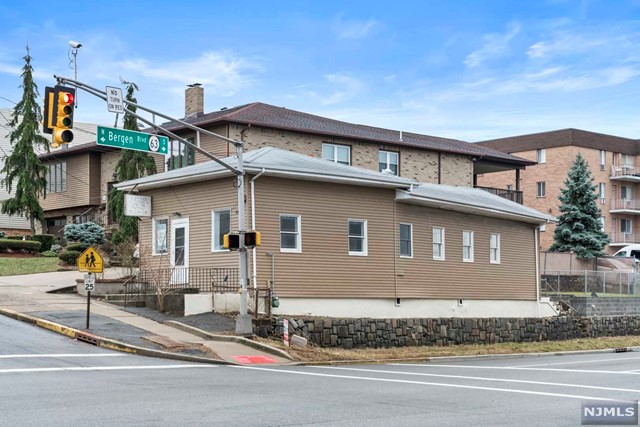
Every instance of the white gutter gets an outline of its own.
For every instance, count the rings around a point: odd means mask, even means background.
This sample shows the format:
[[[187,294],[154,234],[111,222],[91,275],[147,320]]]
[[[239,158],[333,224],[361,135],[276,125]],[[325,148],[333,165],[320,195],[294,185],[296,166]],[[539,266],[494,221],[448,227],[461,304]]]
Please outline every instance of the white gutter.
[[[267,171],[263,168],[261,172],[256,175],[250,180],[251,214],[251,230],[255,230],[256,226],[255,221],[255,212],[254,185],[254,181],[258,179],[262,175]],[[252,280],[254,289],[258,288],[257,287],[257,268],[256,249],[255,246],[252,250],[252,270],[253,268]]]

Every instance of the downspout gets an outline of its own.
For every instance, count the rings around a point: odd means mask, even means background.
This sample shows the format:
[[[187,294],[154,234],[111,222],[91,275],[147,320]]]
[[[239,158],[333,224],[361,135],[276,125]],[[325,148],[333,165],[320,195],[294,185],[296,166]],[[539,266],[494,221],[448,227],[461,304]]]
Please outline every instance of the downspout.
[[[535,264],[536,278],[536,297],[537,317],[540,318],[540,280],[539,257],[539,230],[540,226],[536,226],[534,233],[535,249]]]
[[[250,180],[251,214],[251,229],[254,231],[256,226],[255,221],[255,205],[254,194],[255,196],[254,187],[254,181],[258,179],[258,178],[267,171],[263,168],[261,172],[256,175]],[[256,249],[255,246],[252,250],[252,264],[253,274],[252,280],[254,289],[257,288],[257,268]]]
[[[393,206],[393,212],[394,234],[393,254],[394,266],[394,290],[395,300],[394,302],[397,307],[398,297],[398,278],[397,261],[398,255],[397,248],[399,235],[398,237],[398,230],[399,226],[397,223],[396,209],[397,203],[394,197]],[[412,191],[412,185],[411,188]]]

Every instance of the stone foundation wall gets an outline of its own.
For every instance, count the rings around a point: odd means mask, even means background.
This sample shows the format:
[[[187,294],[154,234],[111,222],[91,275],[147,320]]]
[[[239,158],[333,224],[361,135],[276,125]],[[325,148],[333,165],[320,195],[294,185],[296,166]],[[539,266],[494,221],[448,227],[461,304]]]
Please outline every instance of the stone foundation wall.
[[[578,338],[631,335],[640,335],[640,316],[582,317],[565,317],[547,318],[476,318],[402,319],[371,319],[289,318],[289,335],[299,335],[320,346],[350,348],[359,347],[382,348],[426,345],[446,346],[452,344],[490,344],[504,342],[523,342],[565,340]],[[263,336],[270,335],[282,336],[282,317],[273,319],[270,325],[256,326],[255,334]]]

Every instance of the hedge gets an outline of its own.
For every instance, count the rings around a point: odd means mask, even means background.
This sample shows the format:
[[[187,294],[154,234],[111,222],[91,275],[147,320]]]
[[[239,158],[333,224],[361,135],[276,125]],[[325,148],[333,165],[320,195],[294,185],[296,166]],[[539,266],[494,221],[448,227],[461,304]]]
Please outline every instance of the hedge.
[[[41,251],[48,251],[55,242],[55,236],[51,234],[38,234],[31,236],[31,240],[33,240],[41,242],[42,246],[41,247]]]
[[[75,251],[82,252],[85,248],[82,243],[77,242],[75,243],[71,243],[67,245],[64,249],[64,251]]]
[[[5,239],[16,240],[23,240],[24,236],[20,235],[16,235],[12,236],[8,236],[4,237]]]
[[[80,255],[81,252],[77,251],[69,250],[65,250],[58,255],[58,258],[68,264],[75,264],[76,260]]]
[[[39,241],[29,240],[0,239],[0,252],[5,252],[8,250],[17,251],[24,250],[31,253],[40,252],[41,244]]]

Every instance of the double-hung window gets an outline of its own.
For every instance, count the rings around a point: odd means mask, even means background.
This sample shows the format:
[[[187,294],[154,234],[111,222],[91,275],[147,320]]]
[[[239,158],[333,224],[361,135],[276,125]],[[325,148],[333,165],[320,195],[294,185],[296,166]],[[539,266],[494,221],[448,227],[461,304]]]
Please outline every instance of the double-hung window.
[[[441,227],[433,227],[432,230],[433,260],[445,260],[445,229]]]
[[[399,226],[399,233],[400,257],[405,258],[413,258],[412,232],[412,224],[404,224],[400,223]]]
[[[153,218],[152,225],[152,243],[153,255],[159,255],[167,253],[168,220],[167,218]]]
[[[546,195],[546,182],[544,181],[540,182],[538,182],[536,183],[537,189],[537,197],[545,197]]]
[[[599,198],[604,199],[605,199],[606,195],[606,185],[604,182],[600,182],[599,185]]]
[[[536,151],[536,158],[537,163],[542,164],[546,163],[546,149],[539,149],[537,150]]]
[[[604,150],[600,150],[599,153],[600,165],[600,169],[603,170],[605,169],[606,161],[606,151]]]
[[[490,263],[496,264],[500,264],[500,234],[492,233],[490,236]]]
[[[463,231],[463,262],[474,262],[474,231]]]
[[[298,215],[294,215],[280,214],[280,252],[288,252],[301,253],[301,217]]]
[[[322,158],[330,161],[347,165],[351,165],[351,146],[323,143],[322,146]]]
[[[379,172],[382,172],[397,176],[399,175],[398,160],[398,154],[399,153],[381,150],[379,152]]]
[[[348,219],[348,251],[349,255],[364,256],[368,255],[367,230],[367,221],[362,220]]]
[[[212,213],[212,252],[226,251],[228,250],[223,247],[224,235],[229,234],[231,229],[231,210],[227,209],[214,211]]]
[[[46,174],[47,182],[46,190],[47,194],[51,193],[62,192],[66,192],[67,170],[67,166],[66,162],[58,162],[46,166],[47,168]]]
[[[627,235],[632,234],[632,222],[630,219],[626,219],[622,218],[624,219],[620,219],[620,231],[623,235]]]

